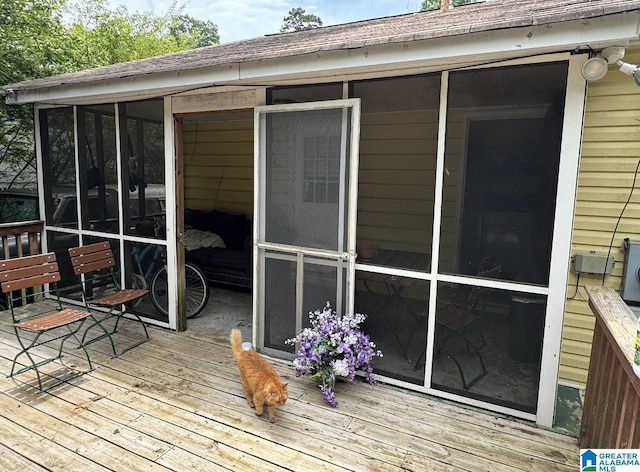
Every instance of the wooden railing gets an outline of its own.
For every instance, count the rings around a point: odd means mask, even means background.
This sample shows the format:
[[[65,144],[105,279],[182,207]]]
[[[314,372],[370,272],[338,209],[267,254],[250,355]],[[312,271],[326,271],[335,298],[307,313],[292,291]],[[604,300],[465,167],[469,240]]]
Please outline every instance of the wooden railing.
[[[26,221],[28,222],[6,223],[0,224],[0,238],[2,245],[2,251],[0,259],[3,260],[30,255],[40,254],[41,250],[40,240],[44,226],[43,221]],[[27,293],[25,289],[21,290],[22,303],[30,303],[36,300],[33,297],[27,298]],[[7,301],[3,293],[0,302],[0,310],[7,308]]]
[[[609,287],[586,287],[589,298],[589,304],[596,318],[595,326],[579,441],[580,448],[607,449],[640,449],[640,379],[634,373],[632,366],[635,344],[637,320],[634,314],[616,292]]]
[[[42,221],[27,221],[29,222],[8,223],[0,224],[0,236],[2,243],[2,259],[6,259],[18,257],[25,255],[34,255],[40,253],[40,236],[43,230],[44,225]]]

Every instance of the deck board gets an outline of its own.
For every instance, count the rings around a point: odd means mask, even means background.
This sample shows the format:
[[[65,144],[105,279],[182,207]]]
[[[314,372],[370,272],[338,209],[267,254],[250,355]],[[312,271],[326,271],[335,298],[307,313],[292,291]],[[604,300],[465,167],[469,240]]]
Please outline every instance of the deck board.
[[[0,444],[0,470],[8,472],[46,472],[46,469],[34,463],[30,460],[17,454],[11,449],[3,444]],[[1,428],[0,431],[4,431]]]
[[[151,327],[151,340],[114,359],[107,341],[96,342],[89,347],[95,370],[43,394],[7,378],[0,378],[0,431],[5,431],[0,450],[0,470],[53,470],[174,471],[189,470],[334,471],[411,470],[417,471],[534,470],[574,471],[579,469],[579,452],[576,439],[505,417],[459,406],[387,385],[372,386],[360,381],[336,386],[340,407],[335,409],[325,404],[313,379],[295,377],[289,364],[273,361],[274,367],[289,384],[289,401],[276,411],[277,423],[270,424],[266,414],[258,418],[246,403],[226,335],[207,330],[179,333]],[[7,372],[18,344],[5,316],[0,321],[0,372]],[[117,336],[134,339],[125,326]],[[65,358],[71,360],[79,354],[70,347]]]

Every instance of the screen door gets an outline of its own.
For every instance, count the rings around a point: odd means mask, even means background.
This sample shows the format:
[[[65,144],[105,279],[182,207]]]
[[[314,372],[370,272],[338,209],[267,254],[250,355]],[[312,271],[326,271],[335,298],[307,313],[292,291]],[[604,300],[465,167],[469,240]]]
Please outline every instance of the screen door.
[[[308,324],[308,313],[329,304],[340,313],[353,310],[353,280],[355,252],[356,185],[357,181],[360,103],[358,99],[343,100],[259,107],[255,109],[256,155],[254,253],[254,329],[259,348],[293,352],[293,346],[284,343]]]

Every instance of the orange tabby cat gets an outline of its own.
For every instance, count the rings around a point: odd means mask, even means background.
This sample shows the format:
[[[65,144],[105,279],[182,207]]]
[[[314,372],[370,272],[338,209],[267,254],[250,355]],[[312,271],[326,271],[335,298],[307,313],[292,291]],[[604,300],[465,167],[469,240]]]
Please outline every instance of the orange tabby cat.
[[[269,362],[258,353],[252,350],[242,350],[242,337],[239,330],[233,329],[230,337],[231,347],[239,368],[244,393],[250,406],[255,409],[256,415],[262,416],[264,404],[267,404],[270,423],[276,423],[275,407],[284,405],[287,399],[287,384],[283,383]]]

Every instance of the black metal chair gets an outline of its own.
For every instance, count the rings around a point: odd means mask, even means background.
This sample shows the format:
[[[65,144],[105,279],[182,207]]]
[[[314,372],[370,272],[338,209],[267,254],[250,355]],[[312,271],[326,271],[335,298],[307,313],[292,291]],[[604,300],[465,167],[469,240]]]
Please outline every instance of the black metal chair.
[[[471,387],[486,375],[487,371],[480,350],[487,344],[480,322],[480,312],[484,310],[493,289],[490,287],[472,286],[469,290],[460,290],[460,297],[447,300],[439,300],[436,312],[436,325],[438,330],[436,334],[436,356],[443,352],[454,362],[458,370],[464,391],[468,391]],[[480,370],[478,374],[471,379],[467,380],[461,363],[453,353],[451,347],[452,342],[457,339],[462,339],[470,356],[474,356],[478,359]],[[498,265],[489,269],[485,269],[476,275],[483,278],[494,279],[499,277],[502,267]],[[473,334],[480,342],[475,342],[470,338]]]

